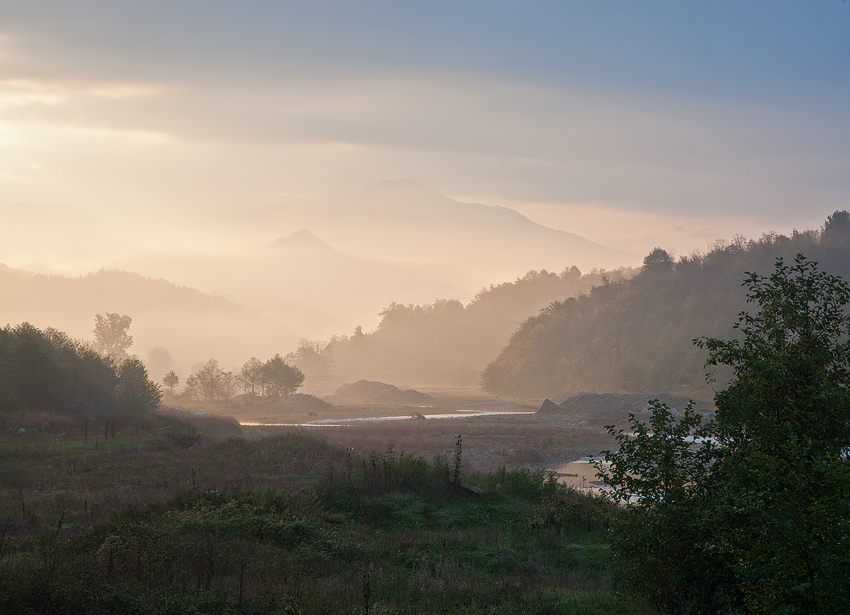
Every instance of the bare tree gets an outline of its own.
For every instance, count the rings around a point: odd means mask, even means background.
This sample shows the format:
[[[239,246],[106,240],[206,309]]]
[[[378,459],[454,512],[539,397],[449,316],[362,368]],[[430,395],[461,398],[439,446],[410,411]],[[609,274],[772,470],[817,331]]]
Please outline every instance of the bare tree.
[[[217,359],[211,358],[194,374],[190,375],[186,381],[186,392],[189,396],[201,401],[226,401],[233,397],[237,389],[236,379],[232,373],[224,371],[219,365]]]

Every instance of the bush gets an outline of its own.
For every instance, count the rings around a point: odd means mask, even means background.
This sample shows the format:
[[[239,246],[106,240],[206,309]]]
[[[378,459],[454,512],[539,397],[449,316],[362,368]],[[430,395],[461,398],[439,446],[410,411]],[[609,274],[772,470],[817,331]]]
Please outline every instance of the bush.
[[[625,581],[667,613],[753,612],[758,613],[844,613],[850,601],[850,468],[844,456],[850,445],[850,322],[846,313],[850,289],[843,280],[819,271],[816,264],[799,255],[790,267],[779,258],[769,279],[754,273],[747,276],[748,300],[760,306],[755,316],[743,311],[735,327],[741,338],[728,341],[710,338],[695,341],[710,352],[709,366],[731,366],[734,375],[728,388],[716,395],[716,420],[706,426],[690,408],[677,420],[664,404],[655,403],[649,426],[631,416],[631,433],[608,427],[620,444],[619,451],[605,453],[612,466],[603,478],[627,507],[614,526],[613,551]]]

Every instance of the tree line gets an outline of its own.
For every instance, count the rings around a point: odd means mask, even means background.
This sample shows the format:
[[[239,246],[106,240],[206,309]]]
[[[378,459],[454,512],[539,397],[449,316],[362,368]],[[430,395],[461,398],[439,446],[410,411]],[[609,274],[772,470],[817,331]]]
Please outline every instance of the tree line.
[[[297,367],[288,363],[279,353],[264,362],[255,357],[250,358],[236,374],[221,368],[215,358],[210,359],[199,369],[186,378],[185,385],[180,397],[187,400],[225,402],[236,396],[238,390],[242,390],[249,399],[274,398],[293,393],[302,386],[306,375]],[[164,377],[163,382],[171,396],[180,382],[177,374],[172,370]]]
[[[584,274],[574,265],[559,272],[532,270],[515,280],[482,288],[467,305],[457,300],[440,299],[425,305],[392,303],[380,313],[381,321],[374,331],[365,333],[358,327],[352,335],[333,338],[328,345],[337,375],[349,380],[402,378],[409,382],[424,382],[476,386],[480,372],[497,354],[518,324],[552,302],[590,290],[593,286],[626,279],[635,273],[629,267],[607,272],[595,269]]]
[[[606,279],[586,293],[553,302],[536,315],[525,319],[481,375],[481,385],[486,391],[501,395],[550,397],[566,392],[586,391],[647,393],[704,390],[703,366],[708,354],[703,350],[690,343],[698,335],[719,336],[726,333],[726,325],[745,307],[746,297],[739,282],[747,271],[766,270],[778,256],[790,260],[800,252],[819,262],[824,269],[841,276],[850,275],[850,217],[845,210],[830,215],[822,228],[785,235],[769,233],[754,241],[738,237],[731,241],[718,241],[706,251],[700,251],[675,259],[660,247],[648,254],[640,271],[630,279]],[[720,378],[730,373],[721,369]]]
[[[96,324],[96,344],[73,339],[63,332],[50,328],[42,330],[26,322],[15,326],[7,325],[0,330],[0,412],[58,411],[88,416],[140,415],[151,411],[160,405],[161,391],[158,385],[150,380],[144,363],[135,356],[127,356],[125,351],[128,346],[126,337],[110,338],[108,334],[109,317],[118,315],[108,315]],[[118,323],[129,325],[129,320]]]

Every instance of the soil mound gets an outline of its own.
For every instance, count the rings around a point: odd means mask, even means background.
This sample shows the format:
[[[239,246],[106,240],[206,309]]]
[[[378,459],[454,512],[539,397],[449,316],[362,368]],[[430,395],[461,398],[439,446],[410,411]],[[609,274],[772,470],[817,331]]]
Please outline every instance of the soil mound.
[[[313,412],[318,414],[334,409],[333,405],[312,395],[295,393],[283,396],[274,402],[269,406],[268,410],[280,413],[291,413],[295,412],[308,413]]]
[[[386,405],[401,406],[437,406],[437,400],[430,395],[413,390],[402,390],[392,385],[373,381],[361,380],[354,383],[348,383],[341,386],[329,399],[338,404]]]
[[[586,421],[592,424],[618,423],[624,421],[630,412],[639,416],[650,412],[649,401],[657,399],[676,411],[682,411],[689,402],[689,398],[670,394],[648,394],[580,393],[568,397],[558,404],[546,399],[537,413],[543,414],[568,416],[576,421]],[[694,400],[696,411],[705,414],[714,410],[712,403],[702,400]]]

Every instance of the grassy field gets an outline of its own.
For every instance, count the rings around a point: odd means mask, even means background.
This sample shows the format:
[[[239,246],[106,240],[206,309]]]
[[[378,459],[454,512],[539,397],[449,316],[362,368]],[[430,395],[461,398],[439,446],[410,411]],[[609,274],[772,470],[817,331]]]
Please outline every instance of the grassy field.
[[[389,449],[359,456],[312,433],[291,430],[255,440],[239,437],[239,426],[221,418],[161,416],[112,427],[48,416],[2,417],[0,436],[0,613],[128,613],[132,614],[233,613],[525,613],[640,614],[654,612],[632,598],[617,593],[604,536],[612,509],[602,501],[565,488],[545,475],[517,469],[475,473],[453,443],[427,460]],[[482,496],[458,487],[455,476],[486,491]]]

